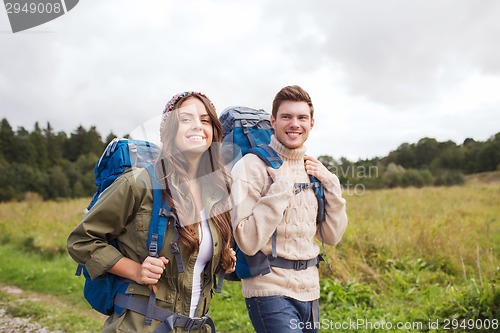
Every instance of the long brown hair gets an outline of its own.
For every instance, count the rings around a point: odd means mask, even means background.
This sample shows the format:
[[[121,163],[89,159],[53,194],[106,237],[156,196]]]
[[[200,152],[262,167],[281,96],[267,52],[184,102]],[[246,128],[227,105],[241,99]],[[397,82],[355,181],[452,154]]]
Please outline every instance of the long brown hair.
[[[211,120],[213,131],[212,145],[202,154],[196,176],[196,180],[210,174],[211,186],[219,189],[225,196],[222,201],[213,208],[212,212],[208,212],[222,240],[223,248],[221,261],[224,267],[228,268],[233,266],[234,262],[230,255],[231,237],[231,227],[229,206],[231,182],[230,174],[222,161],[220,150],[220,144],[222,140],[222,126],[217,116],[215,108],[208,98],[202,94],[196,93],[189,93],[184,96],[175,100],[175,105],[171,106],[166,119],[164,119],[161,127],[162,147],[162,153],[157,163],[157,170],[160,171],[166,187],[163,192],[163,198],[177,215],[180,225],[179,231],[180,241],[188,250],[190,254],[199,249],[199,240],[197,236],[197,222],[201,220],[197,211],[188,186],[189,179],[187,173],[188,162],[184,154],[179,151],[175,144],[175,138],[179,125],[178,112],[174,111],[185,101],[190,98],[197,98],[203,103]]]

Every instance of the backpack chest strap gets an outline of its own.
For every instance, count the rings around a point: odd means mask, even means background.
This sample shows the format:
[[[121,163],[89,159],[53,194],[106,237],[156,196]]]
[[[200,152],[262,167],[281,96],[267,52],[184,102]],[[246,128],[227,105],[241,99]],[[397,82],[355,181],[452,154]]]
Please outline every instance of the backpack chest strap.
[[[299,193],[303,190],[313,188],[311,189],[315,189],[320,186],[321,186],[320,183],[316,182],[311,182],[309,183],[294,183],[294,194],[298,194]]]

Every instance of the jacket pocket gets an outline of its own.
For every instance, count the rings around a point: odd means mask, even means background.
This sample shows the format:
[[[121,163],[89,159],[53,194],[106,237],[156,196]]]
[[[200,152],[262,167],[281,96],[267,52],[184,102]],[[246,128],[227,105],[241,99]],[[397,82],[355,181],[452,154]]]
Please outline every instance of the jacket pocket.
[[[148,238],[149,228],[151,216],[150,214],[143,214],[139,213],[141,214],[137,214],[132,222],[132,226],[133,230],[129,230],[130,232],[128,236],[130,240],[130,244],[134,244],[135,252],[138,254],[148,254],[148,243],[147,245]]]

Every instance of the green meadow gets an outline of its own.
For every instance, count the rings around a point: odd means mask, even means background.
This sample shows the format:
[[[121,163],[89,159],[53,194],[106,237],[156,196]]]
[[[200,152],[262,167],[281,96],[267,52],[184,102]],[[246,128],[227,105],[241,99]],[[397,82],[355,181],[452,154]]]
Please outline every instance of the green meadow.
[[[406,332],[435,332],[452,331],[463,332],[498,331],[500,312],[500,267],[498,254],[500,242],[500,184],[497,173],[470,177],[465,185],[448,187],[399,188],[346,193],[349,221],[348,229],[338,247],[326,247],[333,272],[329,272],[325,265],[321,265],[321,310],[320,331],[370,332],[381,331]],[[99,332],[104,317],[90,309],[83,297],[83,277],[74,276],[76,265],[68,256],[65,249],[66,237],[80,219],[89,199],[54,201],[42,201],[35,196],[21,202],[0,203],[0,306],[11,316],[28,317],[51,329],[69,332]],[[214,295],[211,312],[219,332],[252,332],[238,282],[225,281],[222,293]],[[9,293],[7,286],[23,289],[22,295]]]

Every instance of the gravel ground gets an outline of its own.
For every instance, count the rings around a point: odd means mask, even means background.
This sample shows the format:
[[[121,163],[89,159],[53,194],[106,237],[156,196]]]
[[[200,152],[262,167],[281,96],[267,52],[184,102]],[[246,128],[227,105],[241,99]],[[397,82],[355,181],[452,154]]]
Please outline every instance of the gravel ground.
[[[35,333],[33,332],[42,333],[55,333],[55,332],[43,327],[36,323],[31,322],[28,318],[11,317],[6,314],[4,309],[0,309],[0,332],[5,333]]]
[[[6,313],[5,309],[0,308],[0,332],[3,333],[64,333],[61,331],[51,331],[47,328],[43,327],[39,324],[27,318],[16,317],[12,317]],[[23,291],[15,287],[7,286],[0,286],[2,291],[21,297]],[[1,302],[0,305],[1,308]]]

